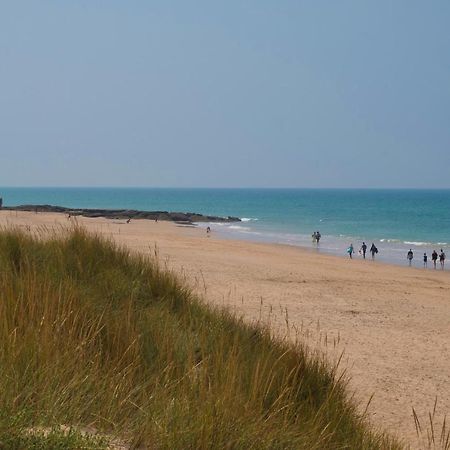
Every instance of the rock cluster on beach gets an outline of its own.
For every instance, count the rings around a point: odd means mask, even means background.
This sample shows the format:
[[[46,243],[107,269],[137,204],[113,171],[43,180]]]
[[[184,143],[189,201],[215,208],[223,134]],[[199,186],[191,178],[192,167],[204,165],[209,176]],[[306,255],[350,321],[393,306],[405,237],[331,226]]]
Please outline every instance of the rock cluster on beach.
[[[92,218],[101,217],[112,219],[143,219],[169,221],[186,223],[203,222],[241,222],[240,218],[231,216],[225,217],[211,216],[188,212],[146,211],[119,209],[99,209],[77,208],[70,208],[58,206],[46,205],[20,205],[22,206],[3,207],[4,210],[43,212],[47,213],[52,212],[69,214],[73,216],[79,215]]]

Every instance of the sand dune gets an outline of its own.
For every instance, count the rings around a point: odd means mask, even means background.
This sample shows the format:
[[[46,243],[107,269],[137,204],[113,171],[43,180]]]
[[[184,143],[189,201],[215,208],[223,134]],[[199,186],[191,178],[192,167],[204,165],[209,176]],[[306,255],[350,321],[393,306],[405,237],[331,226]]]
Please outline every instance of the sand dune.
[[[210,238],[200,229],[181,227],[169,223],[135,220],[128,224],[112,220],[79,218],[78,222],[90,229],[112,236],[119,242],[139,252],[154,252],[156,247],[160,258],[171,268],[182,274],[194,288],[209,301],[232,308],[250,320],[270,320],[274,330],[284,336],[289,329],[291,339],[299,336],[326,353],[334,361],[344,352],[343,363],[350,376],[350,387],[363,408],[374,393],[369,410],[373,423],[413,442],[417,441],[412,412],[414,406],[423,424],[437,397],[436,426],[450,410],[450,274],[443,272],[385,265],[359,259],[349,260],[293,247],[219,239],[213,230]],[[0,225],[12,224],[31,231],[41,226],[54,227],[66,226],[71,223],[63,214],[23,213],[1,211]]]

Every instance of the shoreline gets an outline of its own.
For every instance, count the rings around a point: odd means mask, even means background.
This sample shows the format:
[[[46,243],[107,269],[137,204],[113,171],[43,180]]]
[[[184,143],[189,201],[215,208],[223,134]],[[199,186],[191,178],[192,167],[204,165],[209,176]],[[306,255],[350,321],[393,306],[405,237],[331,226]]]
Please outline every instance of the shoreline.
[[[238,240],[244,242],[251,242],[260,244],[277,245],[287,246],[311,252],[314,254],[320,254],[337,257],[341,259],[350,260],[346,250],[349,244],[353,242],[355,251],[352,260],[388,265],[396,267],[405,267],[409,269],[406,257],[407,251],[412,247],[415,255],[411,269],[418,269],[424,271],[432,270],[446,273],[450,272],[450,263],[449,259],[450,251],[448,245],[427,243],[419,244],[407,241],[405,242],[399,240],[394,242],[399,245],[394,251],[391,245],[392,241],[384,243],[385,239],[381,240],[345,239],[341,237],[324,235],[319,246],[311,242],[311,238],[304,235],[302,241],[294,241],[277,237],[272,237],[278,233],[272,233],[250,232],[241,233],[229,229],[228,224],[212,223],[198,223],[199,227],[205,229],[207,225],[210,225],[212,230],[220,239],[229,240]],[[435,249],[438,253],[442,247],[447,257],[444,269],[441,269],[438,259],[436,269],[433,268],[433,264],[431,260],[431,251]],[[373,260],[368,249],[367,251],[365,260],[358,251],[363,241],[366,243],[369,249],[372,242],[374,242],[380,251]],[[428,258],[428,267],[423,267],[423,252],[427,252]],[[339,242],[340,246],[335,243]]]
[[[55,213],[92,218],[104,218],[110,220],[156,220],[172,222],[182,225],[198,226],[204,229],[208,226],[223,239],[274,245],[283,245],[310,251],[315,254],[323,254],[346,259],[350,259],[345,250],[351,242],[356,243],[353,259],[364,261],[358,250],[364,240],[360,238],[345,237],[345,242],[343,236],[323,235],[319,245],[312,244],[309,236],[299,234],[295,235],[278,232],[274,230],[265,230],[239,231],[243,229],[250,230],[249,225],[258,219],[239,218],[234,216],[222,217],[189,212],[148,211],[129,209],[88,208],[78,208],[66,207],[44,204],[33,204],[29,205],[3,206],[0,211],[18,211],[40,213]],[[400,267],[407,267],[406,254],[409,248],[413,247],[415,255],[412,268],[424,270],[434,270],[431,259],[431,248],[439,252],[441,247],[445,249],[446,254],[450,256],[450,248],[447,243],[432,243],[405,241],[398,239],[381,239],[375,240],[377,248],[381,250],[373,261],[368,251],[365,259],[368,261]],[[428,267],[423,267],[422,250],[428,251]],[[450,272],[450,261],[442,271],[438,262],[436,271]],[[397,244],[401,247],[401,251],[393,251],[393,244]],[[372,240],[365,240],[369,247]]]
[[[411,407],[415,408],[423,427],[437,397],[435,429],[439,428],[444,415],[449,414],[450,394],[448,387],[450,380],[450,361],[446,357],[450,335],[449,319],[450,315],[450,278],[439,270],[424,270],[381,263],[367,264],[355,259],[345,261],[340,257],[311,251],[294,246],[223,239],[214,232],[208,237],[202,228],[186,227],[167,222],[156,223],[146,220],[135,220],[128,224],[107,219],[78,217],[75,221],[90,231],[98,232],[137,252],[150,255],[158,254],[160,259],[193,287],[195,293],[214,305],[228,308],[250,321],[269,321],[274,333],[303,341],[311,347],[325,353],[330,361],[337,361],[344,351],[342,365],[350,377],[349,388],[363,411],[370,397],[375,394],[367,413],[372,422],[413,443],[417,441]],[[72,223],[63,214],[34,213],[1,211],[0,225],[16,225],[32,232],[46,227],[58,230]]]
[[[17,205],[26,203],[30,211],[43,201],[54,205],[65,204],[68,208],[43,206],[42,212],[62,209],[94,217],[106,215],[112,218],[146,218],[152,220],[159,216],[161,220],[173,220],[205,226],[210,223],[222,234],[233,239],[249,241],[286,244],[310,249],[315,247],[311,244],[311,231],[319,229],[322,233],[319,252],[348,258],[346,251],[351,242],[357,252],[364,241],[370,248],[372,241],[380,251],[375,257],[380,262],[403,266],[407,265],[406,255],[411,247],[414,253],[413,265],[422,268],[424,251],[430,259],[433,249],[440,253],[441,248],[450,257],[450,243],[446,231],[446,215],[433,216],[434,208],[428,208],[427,216],[433,221],[433,226],[420,220],[411,220],[411,202],[429,200],[435,203],[439,200],[443,206],[450,198],[446,193],[440,200],[430,196],[423,190],[414,190],[414,195],[400,195],[398,190],[388,190],[390,201],[388,209],[396,208],[397,220],[383,220],[372,222],[371,214],[360,214],[380,205],[381,190],[373,195],[360,195],[361,190],[354,190],[351,201],[344,200],[337,190],[313,190],[308,194],[303,189],[285,190],[235,189],[236,194],[231,195],[229,190],[193,189],[133,189],[107,188],[103,189],[77,188],[70,189],[4,188],[4,194],[8,204]],[[184,213],[169,213],[165,211],[200,211],[204,214]],[[325,203],[318,210],[314,209],[318,201]],[[364,199],[363,208],[358,208],[358,202]],[[19,206],[11,206],[12,210],[24,208]],[[311,201],[311,192],[314,192],[314,202]],[[310,215],[305,209],[316,211]],[[287,196],[286,192],[292,192],[293,197]],[[335,212],[336,201],[340,206]],[[433,268],[430,260],[427,268]],[[384,217],[382,208],[379,216]],[[360,259],[358,252],[353,256]],[[450,271],[450,263],[445,269]],[[211,212],[216,216],[209,216]]]

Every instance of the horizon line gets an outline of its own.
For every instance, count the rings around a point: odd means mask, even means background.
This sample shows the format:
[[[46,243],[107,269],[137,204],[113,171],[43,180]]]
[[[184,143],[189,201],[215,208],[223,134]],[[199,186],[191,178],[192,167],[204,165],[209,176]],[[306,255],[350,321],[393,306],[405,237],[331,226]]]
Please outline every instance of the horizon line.
[[[403,187],[334,187],[312,187],[290,186],[274,186],[270,187],[258,186],[232,186],[234,187],[220,186],[211,187],[205,186],[142,186],[98,185],[38,185],[8,186],[0,186],[0,189],[162,189],[173,189],[186,190],[190,189],[195,190],[241,190],[245,189],[250,190],[450,190],[450,187],[413,187],[409,186]]]

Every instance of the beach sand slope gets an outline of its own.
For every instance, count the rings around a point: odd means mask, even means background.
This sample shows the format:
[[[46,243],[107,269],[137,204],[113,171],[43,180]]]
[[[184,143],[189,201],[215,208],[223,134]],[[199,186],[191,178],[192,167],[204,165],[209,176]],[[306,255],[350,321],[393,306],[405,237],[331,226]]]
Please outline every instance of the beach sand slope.
[[[342,365],[350,378],[349,387],[363,410],[373,393],[368,413],[373,423],[413,443],[418,442],[411,409],[416,409],[422,424],[426,425],[428,412],[432,411],[437,396],[435,431],[450,410],[450,273],[380,264],[358,258],[350,260],[294,247],[219,239],[214,232],[208,238],[204,230],[145,220],[117,221],[98,218],[76,218],[88,230],[102,233],[138,252],[157,254],[164,264],[181,274],[206,301],[229,307],[250,320],[269,320],[275,332],[293,339],[300,338],[327,354],[331,361],[336,361],[343,352]],[[14,225],[30,231],[43,227],[59,229],[74,222],[61,214],[28,213],[1,211],[0,225]]]

